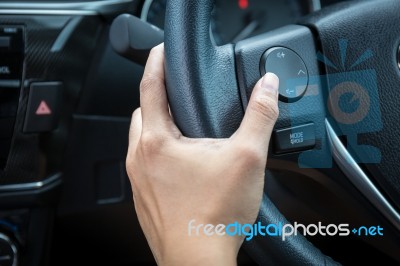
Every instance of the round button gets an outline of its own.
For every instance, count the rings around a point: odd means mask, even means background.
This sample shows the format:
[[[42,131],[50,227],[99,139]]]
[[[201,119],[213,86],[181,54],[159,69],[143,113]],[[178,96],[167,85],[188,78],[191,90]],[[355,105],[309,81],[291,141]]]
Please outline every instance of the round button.
[[[261,61],[260,70],[262,74],[269,72],[275,73],[279,78],[280,82],[279,89],[279,100],[287,102],[294,102],[300,99],[304,94],[307,88],[309,79],[308,75],[308,71],[305,64],[299,55],[290,49],[282,47],[275,47],[267,50],[263,55]]]
[[[5,235],[1,233],[0,234],[0,265],[3,266],[16,266],[18,265],[17,260],[17,249],[16,247],[10,239]]]

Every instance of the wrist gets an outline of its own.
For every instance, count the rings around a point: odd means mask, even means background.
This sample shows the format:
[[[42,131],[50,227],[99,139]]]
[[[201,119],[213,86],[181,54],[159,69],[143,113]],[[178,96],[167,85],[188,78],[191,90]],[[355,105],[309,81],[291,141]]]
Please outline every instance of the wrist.
[[[237,265],[237,255],[242,242],[242,240],[236,237],[217,237],[195,236],[187,236],[187,238],[182,240],[177,239],[167,244],[162,255],[162,258],[157,258],[157,263],[161,266],[184,265],[207,265],[230,266]]]

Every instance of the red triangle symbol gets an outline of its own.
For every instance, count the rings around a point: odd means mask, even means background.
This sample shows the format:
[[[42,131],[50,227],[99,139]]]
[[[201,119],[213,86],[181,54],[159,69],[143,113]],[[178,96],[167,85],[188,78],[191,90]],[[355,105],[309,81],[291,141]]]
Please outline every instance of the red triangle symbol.
[[[47,104],[44,100],[42,100],[39,105],[36,111],[36,115],[48,115],[52,114],[52,112],[48,105]]]

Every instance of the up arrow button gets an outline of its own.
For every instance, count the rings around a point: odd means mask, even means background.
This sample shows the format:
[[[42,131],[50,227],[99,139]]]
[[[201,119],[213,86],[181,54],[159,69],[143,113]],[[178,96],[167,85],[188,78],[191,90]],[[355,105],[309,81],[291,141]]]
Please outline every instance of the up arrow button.
[[[307,73],[301,69],[300,69],[298,73],[298,76],[303,75],[305,75]]]

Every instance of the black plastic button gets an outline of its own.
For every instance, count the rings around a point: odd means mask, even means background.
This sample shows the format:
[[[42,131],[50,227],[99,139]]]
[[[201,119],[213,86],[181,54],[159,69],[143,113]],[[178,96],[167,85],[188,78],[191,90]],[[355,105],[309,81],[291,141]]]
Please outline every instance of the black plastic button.
[[[3,49],[9,49],[11,44],[11,37],[7,36],[0,36],[0,48]]]
[[[24,133],[45,132],[50,131],[56,128],[58,124],[60,101],[62,86],[62,82],[40,82],[38,83],[33,83],[30,88],[30,91],[27,110],[24,127]]]
[[[7,118],[0,118],[0,139],[12,138],[13,132],[15,122],[15,118],[11,117]]]
[[[278,154],[293,152],[306,150],[314,147],[316,142],[315,137],[315,127],[313,123],[309,123],[303,125],[287,128],[275,130],[273,134],[274,137],[275,153]]]
[[[24,44],[23,27],[21,26],[13,26],[9,25],[11,26],[1,26],[0,29],[0,52],[13,53],[13,55],[19,54],[23,54],[24,48]]]
[[[262,57],[261,61],[260,70],[262,74],[269,72],[275,73],[280,78],[279,93],[279,100],[287,102],[293,102],[299,100],[304,94],[307,88],[309,79],[308,72],[305,64],[299,55],[290,49],[282,47],[275,47],[266,51]]]

